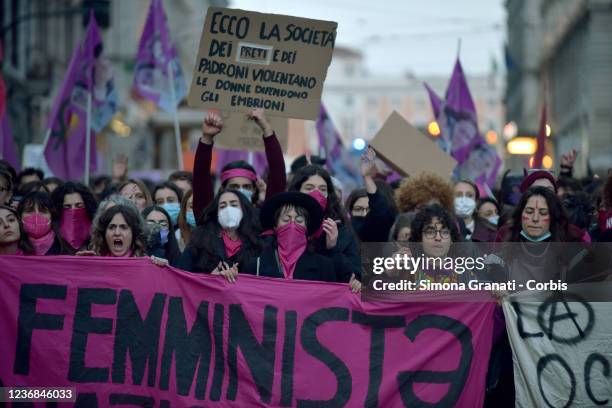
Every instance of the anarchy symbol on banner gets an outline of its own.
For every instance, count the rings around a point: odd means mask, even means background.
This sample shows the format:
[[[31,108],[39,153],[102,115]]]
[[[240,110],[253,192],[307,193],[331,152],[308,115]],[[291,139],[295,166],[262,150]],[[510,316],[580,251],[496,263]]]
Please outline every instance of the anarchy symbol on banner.
[[[595,323],[595,315],[592,306],[579,296],[571,294],[566,294],[561,297],[553,296],[548,299],[539,306],[537,317],[538,323],[542,330],[549,339],[564,344],[574,344],[578,343],[586,338],[592,330]]]

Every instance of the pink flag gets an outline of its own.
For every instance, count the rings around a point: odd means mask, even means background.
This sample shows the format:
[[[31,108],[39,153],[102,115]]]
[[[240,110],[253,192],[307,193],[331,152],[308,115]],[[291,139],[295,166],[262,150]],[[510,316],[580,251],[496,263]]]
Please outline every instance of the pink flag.
[[[86,121],[87,99],[94,86],[94,70],[98,61],[96,57],[101,55],[102,40],[92,11],[85,37],[82,42],[74,51],[60,90],[57,96],[49,118],[48,127],[50,135],[44,151],[47,162],[54,175],[67,180],[77,180],[82,178],[85,169]],[[95,140],[95,134],[91,131],[88,136],[92,139],[90,151],[90,171],[95,171],[96,167]],[[94,104],[92,100],[92,128],[94,124]]]
[[[150,6],[147,18],[140,41],[137,59],[133,86],[137,93],[143,97],[154,102],[159,107],[168,112],[173,112],[177,106],[179,101],[185,97],[187,89],[175,46],[171,41],[169,35],[166,15],[163,7],[162,0],[152,0]],[[175,99],[173,102],[170,86],[171,80],[168,67],[172,68],[175,92]]]
[[[330,173],[341,181],[345,191],[351,191],[355,188],[361,186],[361,179],[357,164],[356,158],[352,156],[350,151],[344,146],[338,131],[335,126],[324,105],[321,102],[320,112],[316,124],[319,141],[320,151],[320,155],[326,159],[326,166]]]
[[[8,115],[5,111],[0,122],[0,158],[8,161],[11,165],[16,171],[20,171],[21,168],[16,146],[10,127],[8,119]]]

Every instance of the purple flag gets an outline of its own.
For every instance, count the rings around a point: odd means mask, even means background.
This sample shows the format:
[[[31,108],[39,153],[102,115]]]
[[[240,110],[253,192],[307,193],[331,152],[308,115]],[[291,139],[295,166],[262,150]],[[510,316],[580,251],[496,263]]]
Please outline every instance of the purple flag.
[[[471,151],[479,142],[477,121],[475,108],[460,61],[457,59],[447,90],[445,100],[440,109],[438,122],[441,129],[441,134],[438,141],[441,148],[450,154],[461,164],[466,161]]]
[[[361,179],[356,159],[344,146],[341,138],[331,118],[328,114],[322,102],[316,125],[319,141],[320,156],[325,157],[328,171],[342,182],[344,190],[348,192],[361,185]]]
[[[455,178],[472,180],[478,184],[493,187],[502,162],[494,148],[488,145],[478,130],[476,109],[460,62],[458,58],[446,92],[446,99],[443,101],[426,85],[434,113],[441,130],[441,134],[438,140],[439,146],[454,157],[459,162],[455,172]]]
[[[442,103],[441,99],[435,92],[427,83],[423,83],[424,87],[425,87],[431,102],[432,110],[435,118],[437,119],[439,116]]]
[[[150,6],[147,18],[140,41],[135,70],[134,89],[143,97],[154,102],[158,107],[168,112],[173,112],[181,99],[185,97],[188,92],[175,46],[171,41],[168,32],[166,15],[163,7],[162,0],[152,0]],[[170,68],[174,77],[175,101],[172,100],[172,94],[170,86],[170,72],[168,68]]]
[[[6,112],[2,115],[2,119],[0,125],[0,158],[8,161],[15,170],[19,172],[21,170],[20,161],[18,157],[17,150],[13,136],[10,127],[8,119],[8,115]]]
[[[57,96],[49,118],[48,127],[50,135],[44,150],[45,157],[49,167],[55,176],[68,180],[77,180],[83,177],[85,164],[86,128],[86,113],[88,96],[94,86],[94,72],[97,61],[97,56],[101,56],[102,42],[92,11],[84,40],[74,51],[60,90]],[[86,136],[91,138],[90,161],[90,171],[96,171],[95,134],[91,132]],[[92,96],[92,129],[95,117],[93,95]]]

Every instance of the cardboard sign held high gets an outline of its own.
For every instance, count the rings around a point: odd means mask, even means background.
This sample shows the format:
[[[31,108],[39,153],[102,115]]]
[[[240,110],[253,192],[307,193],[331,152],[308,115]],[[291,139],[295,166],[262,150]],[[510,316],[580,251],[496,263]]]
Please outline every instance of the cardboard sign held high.
[[[456,160],[444,152],[433,142],[426,137],[395,111],[394,111],[385,122],[370,144],[381,158],[402,176],[413,175],[427,171],[435,173],[446,179],[450,179],[452,172],[457,164]]]
[[[253,151],[265,151],[264,147],[262,131],[254,120],[250,120],[245,113],[239,112],[222,111],[218,113],[223,121],[223,127],[219,135],[215,137],[215,146],[226,149],[231,149]],[[268,121],[272,127],[281,146],[284,152],[287,152],[288,138],[288,119],[286,118],[267,116]]]
[[[322,90],[335,43],[337,23],[332,22],[209,6],[202,33],[192,81],[188,97],[188,104],[192,107],[244,112],[254,108],[263,108],[269,115],[315,120],[319,111]]]

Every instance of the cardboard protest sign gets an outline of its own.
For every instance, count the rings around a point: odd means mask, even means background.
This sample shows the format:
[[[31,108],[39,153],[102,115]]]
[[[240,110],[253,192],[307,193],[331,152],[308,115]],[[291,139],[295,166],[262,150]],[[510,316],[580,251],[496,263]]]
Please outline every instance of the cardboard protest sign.
[[[0,356],[0,386],[35,386],[76,387],[76,407],[109,406],[139,400],[138,406],[173,407],[204,406],[377,406],[388,407],[437,405],[469,408],[482,405],[491,340],[494,303],[457,303],[451,295],[432,301],[408,303],[364,303],[344,285],[240,275],[234,285],[221,277],[154,266],[148,259],[135,258],[0,256]]]
[[[516,407],[579,407],[612,406],[612,379],[610,375],[610,366],[612,362],[612,322],[609,317],[612,313],[612,302],[587,302],[566,292],[562,298],[554,294],[544,302],[528,301],[518,301],[511,296],[503,304],[507,329],[513,353],[516,400]]]
[[[264,147],[262,131],[253,120],[248,119],[247,115],[241,112],[222,111],[218,113],[223,121],[223,127],[221,133],[215,137],[215,146],[220,148],[253,151],[265,151]],[[288,140],[288,119],[286,118],[267,116],[268,121],[274,130],[277,138],[282,147],[283,152],[287,152]]]
[[[336,35],[337,23],[333,22],[209,6],[203,29],[188,98],[188,106],[245,112],[254,108],[262,108],[272,115],[294,118],[315,120],[318,114],[323,85],[332,56]]]
[[[394,111],[385,122],[370,144],[376,151],[377,155],[395,170],[403,176],[412,175],[427,171],[435,173],[444,178],[450,178],[457,161],[444,152],[433,142],[415,128],[398,113]]]

